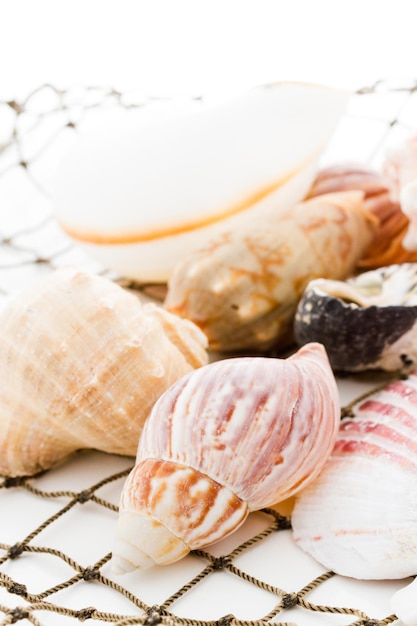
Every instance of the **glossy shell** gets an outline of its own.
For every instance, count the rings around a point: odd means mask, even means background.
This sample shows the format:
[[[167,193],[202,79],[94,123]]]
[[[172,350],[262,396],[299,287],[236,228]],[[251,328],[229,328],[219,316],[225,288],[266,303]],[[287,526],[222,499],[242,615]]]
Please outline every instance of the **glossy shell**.
[[[338,430],[340,411],[337,387],[324,350],[319,344],[310,344],[288,359],[270,359],[262,357],[242,357],[214,362],[182,378],[163,394],[154,407],[145,425],[139,445],[136,463],[123,488],[113,559],[114,569],[120,573],[157,563],[162,564],[176,561],[193,549],[208,545],[223,538],[239,526],[250,512],[285,499],[308,483],[320,470],[331,451]]]
[[[177,266],[168,284],[168,293],[164,304],[167,309],[183,317],[190,319],[204,331],[213,350],[221,352],[260,351],[284,347],[293,341],[293,321],[298,302],[309,280],[320,276],[338,278],[348,277],[372,239],[378,222],[363,208],[363,194],[359,192],[343,192],[318,197],[296,205],[274,221],[227,233],[196,253],[189,256]]]
[[[151,303],[141,304],[138,298],[107,279],[66,269],[57,271],[9,301],[0,316],[0,474],[13,476],[33,474],[55,465],[73,451],[82,448],[93,448],[108,452],[134,456],[143,423],[155,401],[178,378],[195,368],[207,363],[206,339],[200,331],[188,321],[177,318]]]
[[[364,579],[390,579],[403,578],[417,573],[417,480],[417,372],[414,371],[407,379],[390,383],[382,390],[374,393],[353,407],[353,416],[342,420],[339,434],[332,454],[319,476],[297,497],[292,516],[293,535],[296,544],[327,568],[341,575]]]
[[[409,371],[417,365],[417,264],[399,264],[370,271],[345,281],[317,279],[309,283],[299,303],[295,317],[294,328],[295,339],[299,345],[314,341],[320,342],[325,346],[333,369],[337,371],[349,371],[356,372],[373,369],[380,369],[390,371]]]
[[[132,122],[131,129],[112,127],[82,136],[66,157],[56,177],[52,201],[57,219],[65,231],[106,267],[142,282],[166,282],[173,268],[184,255],[204,245],[212,238],[251,219],[263,220],[302,199],[307,192],[316,171],[318,159],[332,134],[344,110],[350,93],[345,91],[301,83],[276,83],[255,88],[219,104],[201,104],[200,108],[141,124]]]

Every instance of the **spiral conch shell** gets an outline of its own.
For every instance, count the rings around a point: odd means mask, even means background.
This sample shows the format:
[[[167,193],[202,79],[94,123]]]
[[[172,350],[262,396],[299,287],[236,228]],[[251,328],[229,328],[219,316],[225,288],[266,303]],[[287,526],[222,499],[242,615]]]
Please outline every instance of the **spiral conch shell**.
[[[77,449],[93,448],[108,452],[134,456],[143,423],[154,402],[175,380],[195,368],[207,363],[206,338],[191,322],[177,318],[151,303],[142,304],[138,298],[109,280],[70,269],[61,269],[9,301],[0,316],[0,475],[30,475],[52,466]]]
[[[220,103],[212,104],[201,103],[199,109],[146,124],[133,124],[130,129],[106,128],[106,133],[89,133],[82,137],[67,155],[57,175],[53,196],[55,214],[62,228],[90,254],[106,267],[142,282],[166,282],[176,264],[188,253],[201,247],[218,234],[241,225],[249,219],[263,220],[302,199],[313,179],[319,158],[341,118],[350,94],[346,91],[311,84],[293,83],[276,83],[257,87]]]
[[[214,362],[183,377],[164,393],[156,403],[144,427],[138,449],[136,463],[123,488],[113,556],[113,568],[120,573],[157,564],[168,564],[181,558],[191,550],[208,545],[228,535],[244,521],[250,512],[273,504],[290,496],[314,478],[330,454],[338,429],[340,414],[338,391],[324,348],[319,344],[309,344],[287,359],[271,359],[264,357],[240,357]]]
[[[292,328],[297,305],[309,280],[319,277],[344,278],[351,274],[356,264],[373,238],[378,221],[363,208],[363,192],[350,191],[325,195],[300,203],[269,223],[232,231],[188,257],[176,267],[168,284],[168,293],[164,304],[167,309],[191,320],[205,331],[212,349],[221,352],[249,350],[262,350],[284,346],[292,341]]]
[[[319,476],[297,496],[292,516],[294,539],[299,546],[326,567],[341,575],[362,579],[398,579],[417,574],[417,443],[417,370],[406,379],[392,382],[357,403],[352,410],[353,417],[343,419],[333,452]]]

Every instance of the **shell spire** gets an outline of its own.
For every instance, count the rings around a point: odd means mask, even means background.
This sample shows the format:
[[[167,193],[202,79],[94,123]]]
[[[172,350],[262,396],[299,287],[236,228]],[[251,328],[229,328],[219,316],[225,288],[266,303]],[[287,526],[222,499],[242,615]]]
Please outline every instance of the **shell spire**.
[[[113,554],[113,569],[120,573],[152,565],[174,562],[193,549],[208,545],[223,538],[241,525],[250,512],[272,505],[291,496],[316,476],[330,453],[337,433],[340,417],[338,391],[324,348],[319,344],[309,344],[287,359],[274,359],[263,357],[240,357],[214,362],[181,378],[160,397],[150,414],[142,433],[135,466],[125,484],[121,496],[119,517]]]

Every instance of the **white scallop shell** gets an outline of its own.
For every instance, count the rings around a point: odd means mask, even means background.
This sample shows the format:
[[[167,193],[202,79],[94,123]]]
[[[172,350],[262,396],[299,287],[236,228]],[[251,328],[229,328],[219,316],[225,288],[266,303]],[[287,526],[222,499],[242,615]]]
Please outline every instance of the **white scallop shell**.
[[[316,476],[331,451],[338,430],[340,411],[337,387],[323,347],[318,344],[310,344],[288,359],[270,359],[262,357],[244,357],[214,362],[183,377],[162,395],[155,405],[145,425],[139,445],[136,463],[123,488],[113,556],[113,568],[120,573],[151,565],[174,562],[193,549],[208,545],[226,536],[240,525],[250,512],[286,499]]]
[[[406,577],[417,573],[417,396],[417,371],[406,379],[394,382],[360,402],[353,410],[355,417],[342,420],[338,438],[331,456],[322,472],[298,497],[292,515],[292,522],[295,542],[324,566],[342,575],[363,579],[392,579]]]
[[[202,105],[199,111],[116,133],[84,135],[64,160],[56,180],[53,203],[58,221],[67,233],[85,246],[88,252],[106,266],[141,281],[166,281],[176,263],[187,253],[198,248],[215,235],[250,219],[263,220],[303,198],[313,180],[318,160],[343,112],[349,95],[346,91],[299,83],[277,83],[256,88],[227,102],[215,105]]]

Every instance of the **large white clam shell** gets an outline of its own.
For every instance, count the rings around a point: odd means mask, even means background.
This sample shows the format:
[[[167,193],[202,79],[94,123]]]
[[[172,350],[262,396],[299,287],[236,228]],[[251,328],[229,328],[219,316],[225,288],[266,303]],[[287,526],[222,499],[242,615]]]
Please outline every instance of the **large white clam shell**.
[[[59,270],[10,300],[0,317],[0,474],[13,475],[33,474],[54,465],[79,448],[93,448],[108,452],[134,456],[142,426],[152,406],[162,392],[180,377],[195,368],[207,363],[206,338],[192,323],[167,313],[153,303],[141,304],[138,298],[107,279],[69,269]]]
[[[174,562],[192,550],[220,540],[239,526],[249,513],[288,498],[316,476],[330,453],[338,430],[340,411],[337,387],[323,347],[318,344],[310,344],[288,359],[270,359],[263,357],[242,357],[214,362],[183,377],[162,395],[155,405],[145,425],[139,445],[136,463],[123,488],[113,556],[113,568],[120,573],[152,565]]]
[[[198,248],[216,234],[240,225],[249,219],[264,220],[284,207],[291,206],[305,195],[314,177],[318,158],[328,142],[344,110],[349,94],[344,91],[310,84],[278,83],[255,88],[224,103],[202,106],[200,110],[116,133],[87,134],[78,141],[63,163],[56,180],[53,203],[58,221],[68,234],[85,245],[88,252],[106,266],[141,281],[166,282],[174,266],[184,255]]]
[[[339,574],[360,579],[390,579],[403,578],[417,573],[417,443],[417,371],[406,379],[390,383],[384,389],[374,393],[353,408],[354,417],[342,420],[338,438],[331,456],[319,476],[297,497],[292,516],[294,539],[298,545],[326,567]]]

